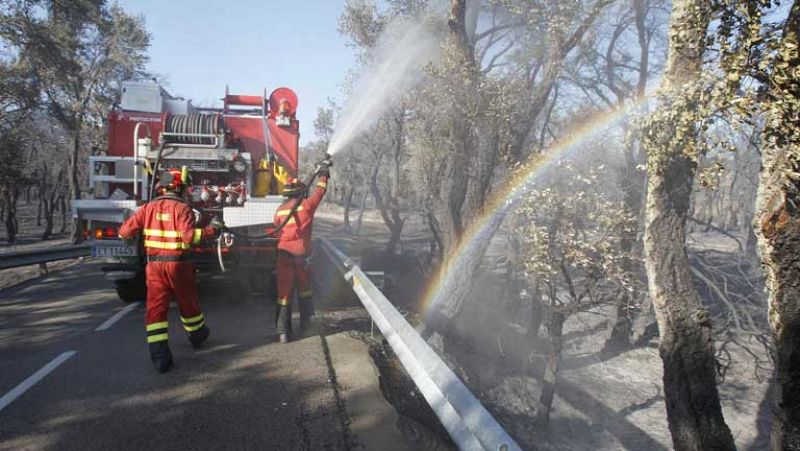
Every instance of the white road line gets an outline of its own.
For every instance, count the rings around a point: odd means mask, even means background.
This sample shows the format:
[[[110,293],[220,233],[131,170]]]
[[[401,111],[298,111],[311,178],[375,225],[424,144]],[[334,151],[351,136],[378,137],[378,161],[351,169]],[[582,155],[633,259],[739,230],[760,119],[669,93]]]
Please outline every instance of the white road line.
[[[77,353],[77,351],[67,351],[61,354],[42,368],[19,384],[1,398],[0,399],[0,411],[1,411],[19,397],[62,364]]]
[[[141,303],[135,302],[130,304],[120,311],[115,314],[95,329],[95,331],[101,331],[109,329],[113,325],[122,318],[128,313],[137,307]]]

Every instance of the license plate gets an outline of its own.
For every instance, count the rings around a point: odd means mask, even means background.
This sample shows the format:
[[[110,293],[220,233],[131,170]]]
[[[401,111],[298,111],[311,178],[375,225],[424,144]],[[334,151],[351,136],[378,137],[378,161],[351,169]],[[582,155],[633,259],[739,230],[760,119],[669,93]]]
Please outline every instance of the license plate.
[[[133,257],[137,255],[136,247],[132,246],[120,245],[113,246],[97,246],[92,248],[92,256],[97,257]]]

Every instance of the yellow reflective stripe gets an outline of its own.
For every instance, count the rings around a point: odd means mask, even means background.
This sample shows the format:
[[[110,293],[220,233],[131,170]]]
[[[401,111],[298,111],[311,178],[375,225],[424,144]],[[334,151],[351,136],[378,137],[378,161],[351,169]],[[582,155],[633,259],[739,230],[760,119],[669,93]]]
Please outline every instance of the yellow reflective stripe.
[[[324,182],[320,182],[315,185],[319,188],[321,188],[326,189],[328,185]]]
[[[276,212],[276,216],[286,216],[290,214],[292,210],[290,209],[288,210],[279,210]],[[301,205],[294,211],[303,211],[303,206]]]
[[[288,306],[290,303],[290,299],[284,298],[282,299],[278,299],[277,301],[278,305],[284,306]]]
[[[203,230],[199,228],[195,228],[194,231],[193,239],[193,243],[196,244],[200,243],[203,234]]]
[[[168,340],[168,333],[165,333],[156,335],[148,336],[147,339],[147,343],[151,343],[155,342],[164,341]]]
[[[198,321],[203,319],[203,317],[204,317],[202,313],[199,314],[193,317],[187,318],[181,317],[182,322],[186,323],[190,323]]]
[[[155,323],[147,325],[146,326],[146,331],[151,331],[160,329],[164,329],[168,328],[168,322],[157,322],[159,323]]]
[[[294,217],[290,218],[286,221],[287,226],[289,224],[295,224],[296,222]]]
[[[184,325],[184,329],[189,332],[191,332],[196,331],[200,329],[204,326],[204,322],[200,322],[199,324],[192,326],[190,326]]]
[[[144,229],[143,233],[146,236],[150,236],[170,238],[182,238],[182,232],[178,231],[170,231],[154,229]]]
[[[165,242],[157,241],[145,240],[144,245],[146,247],[169,250],[188,249],[191,247],[183,242]]]
[[[300,296],[303,297],[309,297],[313,295],[313,290],[309,289],[310,290],[304,290],[300,292]]]

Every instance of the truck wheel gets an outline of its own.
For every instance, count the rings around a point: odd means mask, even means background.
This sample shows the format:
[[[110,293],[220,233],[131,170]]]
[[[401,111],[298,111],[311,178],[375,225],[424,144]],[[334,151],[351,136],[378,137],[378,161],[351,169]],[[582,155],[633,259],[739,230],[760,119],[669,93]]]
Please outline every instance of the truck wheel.
[[[147,294],[147,289],[143,276],[127,280],[119,280],[115,281],[115,288],[119,298],[126,303],[141,301],[145,301]]]

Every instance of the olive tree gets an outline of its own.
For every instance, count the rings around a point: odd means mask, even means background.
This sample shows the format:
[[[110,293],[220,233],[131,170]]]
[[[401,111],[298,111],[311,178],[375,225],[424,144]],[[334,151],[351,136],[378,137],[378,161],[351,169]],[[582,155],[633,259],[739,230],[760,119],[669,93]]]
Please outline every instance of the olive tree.
[[[552,173],[545,188],[531,189],[524,194],[517,211],[524,224],[515,231],[522,239],[525,271],[529,282],[528,290],[538,292],[544,314],[548,345],[544,378],[537,411],[537,421],[547,424],[557,385],[562,346],[564,323],[569,317],[612,303],[633,290],[636,278],[629,269],[630,254],[623,251],[620,243],[636,230],[637,220],[621,201],[600,186],[604,170],[603,166],[581,171],[563,162]]]
[[[762,168],[757,198],[757,211],[755,223],[760,251],[769,291],[769,318],[774,344],[774,359],[776,379],[776,400],[772,434],[772,450],[800,449],[800,270],[797,257],[800,252],[800,214],[797,206],[800,193],[800,96],[800,4],[795,1],[791,8],[773,57],[763,66],[770,69],[764,102],[765,125],[763,131]]]
[[[648,179],[644,243],[650,296],[654,305],[660,336],[659,350],[664,370],[663,380],[669,427],[677,450],[735,449],[733,437],[723,418],[716,381],[714,349],[709,312],[701,303],[693,283],[686,248],[686,223],[697,165],[697,156],[702,147],[698,125],[707,117],[710,106],[702,102],[704,92],[703,63],[712,11],[711,5],[705,0],[674,0],[669,33],[670,43],[665,72],[659,94],[659,107],[646,121],[643,140],[647,155]]]
[[[37,2],[15,0],[5,3],[0,11],[0,38],[19,55],[20,59],[32,68],[45,106],[50,116],[69,133],[71,142],[66,173],[70,197],[76,199],[81,197],[80,163],[88,153],[86,139],[91,129],[101,123],[119,96],[118,82],[142,76],[147,57],[146,53],[150,40],[141,17],[130,16],[117,5],[109,5],[104,1],[81,0],[66,2],[51,0]],[[72,241],[81,240],[81,224],[73,223]]]

